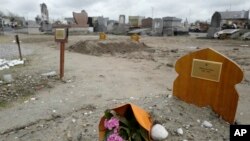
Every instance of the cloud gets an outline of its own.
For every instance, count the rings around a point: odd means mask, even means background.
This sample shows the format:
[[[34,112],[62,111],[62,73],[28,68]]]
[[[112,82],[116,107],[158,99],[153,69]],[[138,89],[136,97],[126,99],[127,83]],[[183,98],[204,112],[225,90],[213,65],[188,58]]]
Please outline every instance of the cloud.
[[[207,20],[211,18],[212,14],[216,11],[235,10],[233,11],[245,10],[249,10],[250,0],[212,0],[208,1],[200,0],[176,0],[172,1],[160,0],[106,0],[81,0],[83,1],[75,0],[59,0],[61,1],[52,0],[0,0],[0,10],[6,13],[9,12],[15,13],[26,18],[33,19],[36,15],[40,15],[40,4],[45,2],[48,8],[49,12],[49,17],[52,19],[58,19],[66,17],[72,17],[72,11],[79,12],[84,9],[88,14],[90,16],[102,16],[117,20],[120,14],[125,14],[127,18],[130,15],[138,15],[147,17],[151,16],[158,17],[175,16],[183,19],[187,18],[191,21],[200,20]]]

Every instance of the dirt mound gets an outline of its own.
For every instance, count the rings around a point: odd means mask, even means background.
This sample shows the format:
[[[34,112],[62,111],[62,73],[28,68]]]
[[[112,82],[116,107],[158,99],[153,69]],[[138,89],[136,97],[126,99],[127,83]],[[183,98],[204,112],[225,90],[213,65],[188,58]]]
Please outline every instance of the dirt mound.
[[[107,40],[103,41],[91,40],[88,40],[84,41],[80,41],[70,46],[68,50],[73,51],[85,54],[89,54],[99,56],[103,54],[108,54],[115,55],[113,54],[118,53],[122,54],[145,50],[150,48],[143,43],[141,43],[133,42],[129,40],[118,41],[114,40]]]

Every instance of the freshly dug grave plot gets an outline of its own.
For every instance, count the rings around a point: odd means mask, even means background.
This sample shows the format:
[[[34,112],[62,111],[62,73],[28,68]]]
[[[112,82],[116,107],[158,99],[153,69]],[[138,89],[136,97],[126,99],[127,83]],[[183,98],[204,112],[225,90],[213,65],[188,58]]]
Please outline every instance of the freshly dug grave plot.
[[[104,54],[109,54],[114,55],[117,53],[122,54],[134,52],[139,51],[146,51],[151,48],[149,47],[143,43],[131,42],[133,41],[127,40],[120,41],[116,40],[107,40],[103,41],[93,40],[87,40],[85,41],[80,41],[70,46],[69,49],[71,51],[79,52],[80,53],[93,55],[98,56],[100,56]]]

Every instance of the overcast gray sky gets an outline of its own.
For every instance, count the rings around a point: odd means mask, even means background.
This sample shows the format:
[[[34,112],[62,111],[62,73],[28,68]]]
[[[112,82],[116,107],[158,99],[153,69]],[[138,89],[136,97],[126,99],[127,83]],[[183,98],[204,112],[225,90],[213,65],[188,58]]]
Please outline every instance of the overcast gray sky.
[[[137,16],[137,15],[141,16],[150,17],[153,15],[154,18],[158,17],[173,16],[178,17],[183,19],[187,18],[189,21],[202,20],[206,20],[211,19],[212,14],[216,11],[221,11],[230,10],[234,11],[245,10],[250,10],[250,0],[0,0],[0,11],[3,11],[5,13],[12,12],[24,17],[30,20],[34,20],[35,15],[40,15],[40,4],[44,2],[47,6],[49,11],[49,15],[50,19],[61,19],[65,17],[72,17],[72,11],[79,12],[84,9],[88,14],[90,16],[101,16],[108,17],[117,21],[120,14],[125,14],[127,19],[127,15]]]

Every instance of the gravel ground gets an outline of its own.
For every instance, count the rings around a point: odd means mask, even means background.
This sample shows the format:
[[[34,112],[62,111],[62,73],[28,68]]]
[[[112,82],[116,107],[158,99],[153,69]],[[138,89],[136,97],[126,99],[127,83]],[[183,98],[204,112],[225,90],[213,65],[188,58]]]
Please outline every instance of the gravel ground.
[[[229,124],[222,120],[208,108],[199,108],[193,105],[188,104],[181,101],[172,97],[165,95],[153,95],[155,96],[141,97],[137,98],[133,97],[126,99],[111,99],[106,101],[110,105],[103,106],[94,104],[84,105],[80,109],[75,109],[68,113],[63,115],[57,114],[56,112],[52,114],[49,118],[30,123],[29,125],[19,127],[6,131],[2,135],[2,141],[14,140],[12,139],[23,141],[46,140],[54,141],[58,140],[63,141],[98,141],[98,125],[100,118],[105,110],[105,109],[114,107],[128,102],[140,105],[147,111],[152,113],[153,118],[158,120],[167,130],[169,133],[167,140],[168,141],[195,140],[199,141],[204,140],[214,140],[218,141],[229,140]],[[210,128],[203,127],[201,123],[205,121],[210,122],[213,126]],[[183,135],[178,134],[176,130],[181,127],[183,131]],[[195,115],[199,112],[199,116]],[[38,103],[39,101],[33,101]]]
[[[154,118],[160,121],[169,132],[168,141],[197,140],[217,140],[221,141],[225,140],[229,140],[229,124],[224,121],[207,107],[203,108],[188,104],[177,99],[171,96],[172,92],[172,85],[176,75],[174,68],[175,61],[183,55],[195,50],[203,48],[212,47],[235,61],[244,69],[245,77],[244,81],[238,85],[240,97],[236,117],[237,123],[249,124],[250,114],[249,109],[250,99],[249,95],[250,87],[250,68],[249,64],[250,42],[229,40],[199,40],[192,37],[184,36],[186,37],[142,37],[141,41],[155,50],[154,52],[136,52],[125,54],[95,56],[66,51],[65,54],[65,81],[58,83],[54,83],[52,88],[35,91],[35,95],[11,106],[0,110],[0,140],[3,141],[49,141],[69,141],[73,140],[82,141],[93,141],[98,140],[98,126],[99,120],[105,109],[112,108],[125,103],[130,102],[138,105],[151,113]],[[32,79],[36,79],[39,75],[34,75],[52,71],[53,70],[58,70],[59,55],[59,51],[51,36],[28,36],[22,41],[34,51],[34,55],[28,57],[29,64],[25,66],[16,67],[3,71],[12,73],[16,76],[22,72],[25,77],[33,76],[28,81],[33,84]],[[66,46],[70,46],[81,40],[97,40],[99,36],[72,36]],[[205,128],[201,126],[203,121],[207,121],[212,124],[212,128]],[[127,36],[112,36],[108,39],[127,39]],[[179,135],[176,130],[181,127],[185,134]],[[23,78],[17,79],[21,84]],[[28,84],[24,89],[30,89]],[[7,86],[2,85],[0,88]]]
[[[15,43],[11,44],[0,44],[0,57],[1,59],[5,58],[6,59],[15,58],[19,58],[19,54],[18,47]],[[19,45],[21,46],[21,51],[23,56],[30,55],[32,54],[33,50],[29,48],[28,49],[28,45],[24,44]]]

